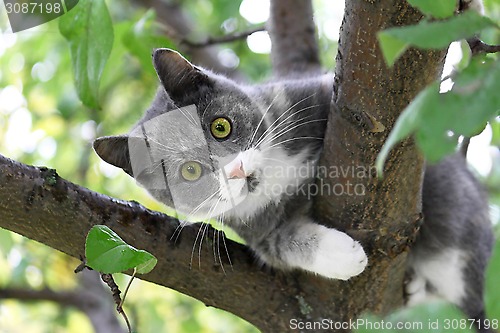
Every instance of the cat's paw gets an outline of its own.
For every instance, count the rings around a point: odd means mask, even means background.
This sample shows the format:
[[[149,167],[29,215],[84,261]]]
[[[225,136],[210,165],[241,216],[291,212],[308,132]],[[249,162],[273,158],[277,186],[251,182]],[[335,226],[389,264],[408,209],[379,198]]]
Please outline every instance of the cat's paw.
[[[410,280],[406,283],[404,287],[407,297],[406,301],[406,305],[415,305],[423,302],[427,298],[426,285],[426,280],[421,276],[414,273]]]
[[[326,228],[326,232],[321,234],[314,260],[310,268],[311,271],[326,277],[336,279],[346,280],[363,272],[368,262],[368,259],[360,243],[354,240],[347,234],[334,229]]]

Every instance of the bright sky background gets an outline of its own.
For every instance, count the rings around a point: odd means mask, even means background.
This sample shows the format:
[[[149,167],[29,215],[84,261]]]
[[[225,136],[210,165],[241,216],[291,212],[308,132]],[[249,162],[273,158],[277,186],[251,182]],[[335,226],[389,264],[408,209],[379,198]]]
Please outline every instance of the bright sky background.
[[[337,1],[319,0],[315,2],[315,13],[316,23],[319,24],[318,28],[329,40],[337,41],[339,36],[338,33],[342,21],[344,9],[344,1]],[[269,17],[269,12],[270,0],[243,0],[240,6],[240,15],[250,23],[255,24],[261,24],[267,21]],[[271,47],[271,43],[267,32],[257,32],[248,37],[247,42],[250,49],[256,53],[270,53]]]

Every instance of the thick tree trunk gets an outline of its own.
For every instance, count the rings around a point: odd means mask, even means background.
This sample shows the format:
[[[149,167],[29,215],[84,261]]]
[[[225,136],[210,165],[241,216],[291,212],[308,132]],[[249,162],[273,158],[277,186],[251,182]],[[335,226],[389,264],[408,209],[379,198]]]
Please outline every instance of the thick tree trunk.
[[[416,235],[421,219],[421,188],[423,172],[423,159],[417,151],[413,141],[409,139],[394,149],[386,165],[383,179],[378,179],[374,169],[375,160],[395,121],[400,113],[419,91],[439,77],[445,58],[445,50],[432,51],[410,50],[390,69],[384,62],[376,35],[378,31],[394,26],[414,24],[423,17],[404,0],[390,1],[377,1],[351,0],[346,3],[344,20],[341,29],[336,65],[333,102],[325,140],[324,150],[320,165],[328,171],[338,171],[327,175],[317,183],[327,189],[316,200],[317,216],[323,223],[346,231],[361,241],[368,252],[370,260],[367,269],[349,285],[339,282],[334,283],[339,291],[332,299],[337,305],[336,311],[341,320],[346,321],[368,310],[378,313],[385,313],[402,304],[402,291],[406,256],[409,246]]]
[[[315,26],[313,18],[313,9],[311,0],[272,0],[270,8],[270,18],[268,22],[268,29],[272,43],[272,50],[271,57],[274,73],[277,78],[282,78],[286,76],[300,77],[306,74],[310,75],[319,74],[321,70]]]

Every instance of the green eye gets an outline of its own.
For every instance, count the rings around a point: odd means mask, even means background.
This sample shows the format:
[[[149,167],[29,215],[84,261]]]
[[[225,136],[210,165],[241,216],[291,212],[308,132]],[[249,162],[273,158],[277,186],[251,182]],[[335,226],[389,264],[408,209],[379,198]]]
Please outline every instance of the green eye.
[[[181,170],[180,170],[182,178],[183,178],[188,181],[194,181],[198,180],[201,176],[202,172],[202,169],[201,164],[195,161],[190,161],[185,163],[181,166]]]
[[[222,117],[215,119],[211,124],[211,125],[210,129],[213,136],[218,139],[224,139],[230,135],[231,131],[231,124],[227,118],[223,118]]]

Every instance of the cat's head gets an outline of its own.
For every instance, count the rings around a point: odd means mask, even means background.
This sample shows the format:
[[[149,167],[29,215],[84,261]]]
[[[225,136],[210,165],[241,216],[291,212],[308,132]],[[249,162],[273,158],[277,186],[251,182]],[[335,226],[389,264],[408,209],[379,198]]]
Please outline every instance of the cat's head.
[[[105,161],[120,168],[133,177],[157,199],[191,218],[205,218],[225,214],[234,215],[242,218],[249,217],[273,201],[279,200],[280,191],[287,187],[290,180],[279,170],[292,162],[283,147],[273,144],[268,117],[279,102],[269,103],[255,95],[249,94],[249,90],[227,79],[195,66],[190,63],[177,52],[167,49],[154,50],[153,63],[162,84],[154,101],[144,116],[127,135],[98,138],[94,143],[95,152]],[[295,160],[303,160],[305,156],[293,156]],[[274,185],[273,193],[268,191]]]

